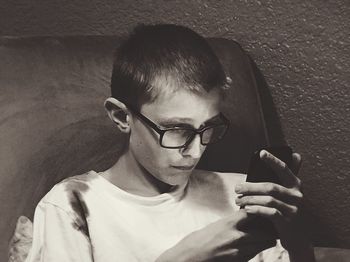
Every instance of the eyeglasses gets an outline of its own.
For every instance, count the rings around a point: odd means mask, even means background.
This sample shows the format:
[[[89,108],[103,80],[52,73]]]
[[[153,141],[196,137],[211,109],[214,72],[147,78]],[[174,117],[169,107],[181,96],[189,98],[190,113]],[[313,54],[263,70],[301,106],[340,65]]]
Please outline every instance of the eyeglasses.
[[[160,145],[165,148],[169,148],[173,149],[180,148],[184,148],[188,146],[193,140],[198,133],[200,136],[200,141],[202,145],[206,145],[211,144],[217,142],[224,137],[228,129],[229,125],[229,121],[221,112],[218,116],[220,122],[197,129],[192,128],[188,127],[162,127],[158,125],[142,114],[136,110],[134,110],[130,107],[128,107],[130,111],[134,114],[141,120],[160,135],[159,140]]]

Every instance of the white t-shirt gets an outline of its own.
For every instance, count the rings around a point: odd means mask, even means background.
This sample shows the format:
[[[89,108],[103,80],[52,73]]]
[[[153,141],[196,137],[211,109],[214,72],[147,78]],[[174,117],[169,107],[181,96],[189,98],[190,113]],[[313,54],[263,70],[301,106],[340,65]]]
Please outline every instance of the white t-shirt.
[[[134,262],[138,261],[147,262],[153,262],[166,250],[170,248],[190,233],[203,227],[239,209],[234,200],[236,196],[234,190],[235,184],[245,181],[245,175],[233,173],[218,173],[195,170],[191,176],[188,185],[177,189],[170,193],[165,193],[151,197],[145,197],[131,194],[119,188],[108,181],[98,173],[91,171],[83,175],[68,178],[56,185],[52,189],[37,205],[34,218],[33,244],[26,262],[114,262],[119,261]],[[278,242],[277,246],[264,251],[249,261],[254,262],[262,261],[266,262],[289,261],[287,252],[282,248]]]

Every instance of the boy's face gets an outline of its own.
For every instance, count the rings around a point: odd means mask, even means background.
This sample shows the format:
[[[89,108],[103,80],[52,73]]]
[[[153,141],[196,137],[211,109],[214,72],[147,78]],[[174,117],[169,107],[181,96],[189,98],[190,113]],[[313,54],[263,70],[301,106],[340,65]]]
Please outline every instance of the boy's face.
[[[159,143],[159,134],[138,118],[134,116],[130,122],[131,131],[129,147],[136,161],[145,169],[158,180],[170,185],[181,185],[186,184],[192,171],[198,162],[206,147],[200,143],[200,137],[198,134],[191,143],[186,148],[174,149],[162,148]],[[185,90],[181,90],[174,93],[159,97],[153,102],[141,106],[140,113],[148,118],[158,125],[164,127],[170,127],[186,125],[197,129],[206,122],[219,114],[220,93],[214,89],[208,93],[198,94]]]

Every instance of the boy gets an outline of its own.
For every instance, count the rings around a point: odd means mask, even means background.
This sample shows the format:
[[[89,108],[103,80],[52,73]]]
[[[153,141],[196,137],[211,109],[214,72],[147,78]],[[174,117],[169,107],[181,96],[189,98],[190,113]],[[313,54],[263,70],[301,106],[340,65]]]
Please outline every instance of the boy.
[[[224,95],[223,88],[226,84],[226,77],[219,61],[205,40],[190,29],[173,25],[138,26],[125,42],[118,48],[113,68],[111,87],[112,96],[106,100],[105,107],[110,118],[122,132],[128,134],[128,145],[116,163],[106,171],[98,173],[91,171],[86,174],[69,178],[56,185],[39,203],[35,211],[32,248],[26,261],[84,261],[107,262],[112,261],[249,261],[288,261],[288,253],[291,261],[313,261],[313,252],[310,244],[298,230],[297,221],[302,194],[300,190],[300,181],[285,164],[264,150],[260,155],[279,175],[284,186],[267,183],[258,184],[244,183],[245,176],[241,174],[225,174],[196,170],[195,167],[208,144],[215,142],[223,137],[228,127],[228,121],[220,112],[220,103]],[[273,221],[285,250],[280,246],[268,250],[275,242],[267,233],[249,228],[249,221],[256,215],[266,217]],[[300,155],[294,154],[294,173],[300,165]]]

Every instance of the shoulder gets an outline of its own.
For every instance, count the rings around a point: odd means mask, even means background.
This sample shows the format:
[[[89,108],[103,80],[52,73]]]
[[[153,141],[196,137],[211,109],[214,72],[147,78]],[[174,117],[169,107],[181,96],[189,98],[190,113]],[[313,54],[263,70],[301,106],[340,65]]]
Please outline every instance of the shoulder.
[[[72,205],[74,208],[74,203],[80,202],[84,200],[86,194],[91,190],[93,185],[94,179],[96,179],[98,175],[95,171],[90,171],[82,175],[74,176],[70,177],[63,180],[54,186],[41,200],[39,204],[42,205],[48,204],[56,206],[68,212],[71,211]]]
[[[50,221],[50,228],[56,228],[62,230],[65,226],[67,231],[72,226],[82,232],[84,235],[89,236],[87,217],[89,216],[89,201],[94,194],[92,189],[96,183],[95,182],[99,175],[95,171],[91,171],[84,174],[67,178],[55,185],[41,200],[36,207],[34,221],[36,223],[40,226],[44,226],[46,224],[39,222],[45,220]]]

